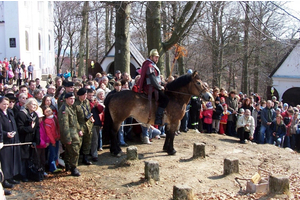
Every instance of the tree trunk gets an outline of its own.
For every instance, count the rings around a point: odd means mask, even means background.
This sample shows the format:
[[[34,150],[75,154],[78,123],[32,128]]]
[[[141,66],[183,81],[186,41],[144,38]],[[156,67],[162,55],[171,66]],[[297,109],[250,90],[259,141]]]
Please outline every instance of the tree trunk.
[[[87,75],[88,77],[89,71],[88,73],[89,59],[89,34],[87,33],[89,33],[88,29],[89,31],[89,27],[88,24],[89,26],[88,17],[89,14],[87,12],[87,19],[86,34],[86,55],[85,70],[85,75]]]
[[[244,25],[244,52],[243,61],[242,78],[242,84],[241,89],[244,94],[248,94],[248,58],[249,39],[249,29],[250,23],[248,15],[250,10],[248,2],[246,2],[245,20]]]
[[[97,47],[96,53],[96,57],[95,59],[97,63],[99,60],[99,51],[98,49],[100,45],[99,42],[99,27],[100,19],[98,17],[98,11],[96,11],[96,49]]]
[[[218,84],[218,66],[219,48],[217,36],[217,29],[218,17],[219,9],[217,5],[215,5],[219,3],[217,2],[213,2],[212,5],[212,42],[211,40],[212,48],[212,70],[213,74],[212,83],[212,87],[217,86]]]
[[[111,8],[108,6],[106,6],[105,11],[105,52],[106,54],[111,46],[111,42],[110,38],[111,32],[111,28],[110,24],[111,25],[110,21],[111,15]]]
[[[116,14],[115,39],[116,37],[115,46],[115,56],[114,65],[115,69],[113,70],[121,70],[119,71],[130,73],[130,42],[129,27],[129,23],[131,7],[131,3],[129,2],[116,2],[115,4]]]
[[[162,50],[161,35],[161,18],[160,14],[161,8],[161,2],[159,1],[148,1],[147,3],[146,16],[146,28],[147,36],[148,54],[153,49],[157,49],[160,55],[161,55]],[[164,69],[161,65],[161,60],[160,58],[157,64],[163,74],[164,73]]]
[[[84,53],[85,47],[86,33],[88,20],[88,16],[87,11],[88,13],[89,2],[87,1],[85,1],[83,6],[82,13],[82,26],[80,34],[79,51],[79,63],[78,76],[82,76],[85,72],[84,65]]]

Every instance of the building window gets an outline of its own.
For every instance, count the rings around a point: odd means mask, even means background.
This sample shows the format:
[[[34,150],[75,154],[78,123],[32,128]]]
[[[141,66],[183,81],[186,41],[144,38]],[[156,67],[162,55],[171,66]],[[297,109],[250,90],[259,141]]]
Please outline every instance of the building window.
[[[51,38],[49,34],[48,36],[49,48],[49,52],[51,49]]]
[[[25,46],[27,51],[29,51],[29,40],[28,33],[29,32],[25,31]]]
[[[38,50],[41,50],[41,36],[39,32],[38,35]]]

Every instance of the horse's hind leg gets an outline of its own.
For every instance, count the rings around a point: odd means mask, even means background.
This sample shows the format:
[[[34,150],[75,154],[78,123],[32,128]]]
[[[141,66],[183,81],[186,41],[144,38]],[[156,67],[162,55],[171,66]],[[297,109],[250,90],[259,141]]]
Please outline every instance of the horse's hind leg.
[[[110,143],[111,141],[110,147],[110,151],[113,155],[118,156],[119,156],[119,154],[121,151],[121,149],[118,142],[118,128],[114,125],[112,129],[109,131],[111,131],[110,136]]]

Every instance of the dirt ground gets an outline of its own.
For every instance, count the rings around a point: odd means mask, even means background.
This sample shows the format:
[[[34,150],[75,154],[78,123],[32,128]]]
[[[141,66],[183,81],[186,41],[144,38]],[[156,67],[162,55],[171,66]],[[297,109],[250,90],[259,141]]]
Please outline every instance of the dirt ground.
[[[82,175],[79,177],[74,177],[70,176],[70,172],[65,172],[55,175],[50,175],[42,182],[36,182],[22,183],[16,186],[13,190],[13,195],[7,197],[7,199],[120,199],[146,200],[160,199],[169,200],[173,198],[173,185],[184,184],[190,186],[193,190],[196,199],[300,199],[300,164],[299,166],[300,154],[289,149],[284,149],[269,145],[258,145],[254,143],[240,144],[237,138],[215,134],[196,133],[192,130],[187,133],[183,133],[175,138],[175,147],[177,151],[176,155],[170,157],[162,150],[164,139],[156,140],[150,145],[138,143],[130,143],[138,148],[139,160],[131,161],[126,161],[126,147],[122,147],[124,154],[121,158],[111,157],[108,147],[103,151],[99,151],[99,161],[90,166],[79,165],[79,169]],[[283,176],[288,176],[290,181],[290,193],[281,195],[245,194],[246,183],[245,179],[240,181],[242,189],[235,180],[236,177],[243,178],[250,178],[258,171],[258,166],[268,171],[273,174]],[[144,170],[145,162],[149,160],[159,161],[160,181],[154,182],[149,182],[145,180]],[[237,158],[239,161],[239,174],[234,174],[227,176],[223,176],[223,164],[225,158]],[[193,159],[193,144],[199,142],[205,143],[206,158],[202,159]],[[268,177],[265,173],[264,177]]]

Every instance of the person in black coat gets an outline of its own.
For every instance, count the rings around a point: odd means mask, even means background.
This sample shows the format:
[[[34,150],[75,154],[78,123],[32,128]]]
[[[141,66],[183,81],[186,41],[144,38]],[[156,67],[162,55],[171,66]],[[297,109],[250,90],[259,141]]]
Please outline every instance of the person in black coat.
[[[213,110],[213,114],[212,118],[213,120],[212,127],[214,132],[217,133],[219,132],[219,127],[222,114],[224,110],[223,107],[220,102],[220,98],[218,97],[216,97],[215,102],[215,108]]]
[[[16,118],[16,121],[18,129],[21,144],[22,143],[32,142],[32,145],[22,145],[21,148],[22,170],[21,168],[22,181],[24,182],[28,182],[28,178],[26,174],[26,169],[28,168],[29,160],[33,155],[33,149],[35,145],[39,145],[40,143],[39,123],[39,119],[35,111],[38,109],[38,105],[37,101],[33,98],[30,98],[26,100],[25,104],[25,108],[21,108]]]
[[[21,159],[20,146],[4,146],[0,151],[0,158],[2,169],[4,176],[4,182],[2,183],[4,188],[11,188],[14,186],[11,184],[15,184],[20,183],[13,178],[20,174],[21,166]],[[3,144],[12,144],[19,143],[19,135],[17,130],[17,126],[15,121],[13,111],[8,108],[9,104],[9,99],[6,97],[0,97],[0,116],[1,132]]]

